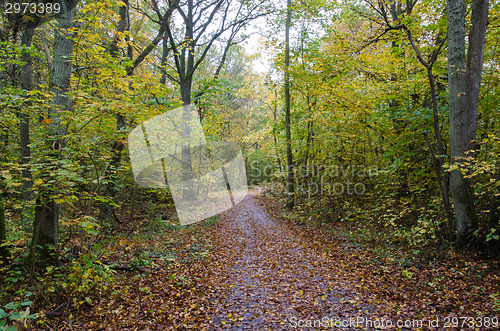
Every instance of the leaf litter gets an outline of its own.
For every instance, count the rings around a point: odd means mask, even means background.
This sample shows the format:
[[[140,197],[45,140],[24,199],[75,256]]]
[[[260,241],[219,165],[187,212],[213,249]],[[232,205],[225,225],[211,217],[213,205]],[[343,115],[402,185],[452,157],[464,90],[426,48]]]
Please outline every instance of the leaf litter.
[[[455,256],[447,261],[418,262],[402,265],[389,257],[382,258],[369,248],[356,245],[347,245],[336,237],[331,229],[311,226],[300,226],[283,219],[281,209],[274,200],[253,190],[252,194],[234,208],[220,215],[218,221],[181,228],[169,233],[158,233],[157,237],[119,239],[111,250],[110,259],[132,261],[132,252],[150,252],[145,268],[117,272],[117,282],[107,295],[92,299],[92,304],[71,308],[49,321],[50,326],[56,329],[115,330],[298,330],[337,329],[335,325],[324,323],[347,322],[360,318],[362,323],[348,324],[345,329],[389,329],[394,330],[417,329],[428,330],[429,321],[438,318],[441,324],[433,330],[446,329],[442,320],[461,317],[488,318],[498,317],[500,307],[500,286],[498,268],[479,260]],[[373,323],[373,321],[421,321],[421,327],[395,328]],[[495,329],[487,327],[475,327],[479,330]]]

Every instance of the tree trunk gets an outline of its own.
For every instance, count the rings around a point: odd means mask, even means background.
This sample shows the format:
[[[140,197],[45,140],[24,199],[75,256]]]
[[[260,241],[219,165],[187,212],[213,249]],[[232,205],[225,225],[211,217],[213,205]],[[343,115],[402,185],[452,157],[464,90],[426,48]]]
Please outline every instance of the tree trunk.
[[[184,80],[186,81],[181,82],[180,90],[181,94],[181,101],[182,99],[184,105],[187,106],[191,104],[191,99],[192,81],[189,79]]]
[[[439,121],[437,107],[437,100],[435,88],[435,82],[432,68],[444,43],[445,39],[441,40],[439,37],[435,40],[438,47],[427,60],[424,59],[413,39],[411,31],[405,24],[401,24],[400,17],[403,13],[403,8],[401,4],[394,1],[389,3],[389,10],[393,24],[389,23],[386,13],[386,6],[388,5],[383,2],[379,2],[380,10],[377,11],[385,21],[387,27],[384,33],[390,30],[397,30],[401,29],[405,30],[408,39],[416,55],[419,62],[425,67],[427,72],[429,85],[431,92],[434,134],[437,146],[437,152],[433,148],[431,142],[425,134],[427,145],[431,154],[434,159],[434,167],[436,174],[447,219],[446,225],[449,238],[451,239],[451,225],[453,216],[449,199],[449,175],[444,172],[443,163],[444,165],[445,152],[440,131]],[[416,1],[407,1],[404,12],[409,16],[412,12]],[[398,195],[398,199],[407,193],[407,187],[406,183],[400,189]],[[406,172],[399,172],[405,178]],[[396,42],[392,42],[392,47],[396,46]]]
[[[38,197],[36,202],[34,223],[33,224],[33,233],[30,256],[32,267],[36,260],[42,266],[57,264],[58,260],[57,254],[58,234],[59,206],[50,198],[48,193],[42,192]]]
[[[53,70],[51,82],[51,89],[54,95],[49,113],[51,131],[47,143],[50,155],[46,158],[59,158],[65,143],[63,137],[65,133],[61,121],[61,112],[72,110],[71,100],[67,94],[70,89],[70,80],[73,66],[72,64],[73,42],[70,30],[73,25],[74,8],[76,3],[74,0],[61,1],[61,13],[57,19],[58,25],[55,29],[54,38]],[[59,206],[50,196],[57,191],[57,187],[52,187],[50,192],[45,190],[40,192],[36,202],[31,255],[32,263],[38,258],[41,265],[58,264],[58,232]],[[42,179],[51,178],[51,174],[42,174]]]
[[[190,126],[191,120],[191,108],[189,106],[191,102],[191,95],[192,83],[191,79],[188,79],[182,83],[180,88],[181,92],[181,97],[184,105],[182,134],[183,140],[181,143],[182,173],[183,183],[183,199],[186,201],[192,201],[196,200],[196,192],[192,181],[190,181],[193,177],[193,172],[191,156],[191,147],[189,143],[191,132]]]
[[[168,44],[168,40],[165,38],[162,43],[162,56],[161,61],[162,75],[160,80],[160,84],[163,85],[165,85],[167,80],[166,68],[169,50]]]
[[[277,117],[278,105],[277,107],[278,101],[278,93],[276,89],[274,89],[275,97],[275,99],[273,111],[273,117],[274,121],[273,126],[273,133],[275,152],[278,165],[280,172],[282,172],[283,171],[279,153],[278,150],[277,130],[278,120],[277,122]]]
[[[31,154],[30,145],[30,115],[28,110],[32,103],[28,101],[24,105],[24,110],[19,113],[20,123],[20,138],[21,158],[23,190],[22,198],[23,202],[22,219],[23,226],[29,231],[33,221],[32,212],[32,174],[28,167],[30,163]],[[29,51],[23,52],[22,59],[25,64],[22,66],[22,88],[27,91],[31,91],[33,87],[33,82],[32,57]],[[35,25],[28,25],[23,33],[22,40],[22,45],[27,48],[31,47],[33,37],[35,29]]]
[[[10,254],[7,247],[5,246],[1,246],[6,240],[6,233],[5,216],[4,209],[5,211],[4,203],[2,197],[0,197],[0,259],[1,259],[5,262],[7,262],[8,258],[9,258]]]
[[[118,190],[116,183],[117,179],[116,174],[121,162],[122,152],[124,148],[122,133],[126,127],[126,119],[124,115],[118,113],[115,115],[116,121],[116,129],[118,137],[116,139],[113,143],[111,149],[111,159],[109,165],[104,173],[105,182],[103,186],[102,194],[110,199],[114,198]],[[117,26],[117,32],[124,32],[130,30],[129,17],[129,0],[123,1],[124,5],[119,8],[120,19]],[[107,201],[102,201],[99,206],[99,214],[98,218],[101,222],[105,221],[109,221],[113,219],[114,211],[112,204]],[[110,48],[111,55],[116,58],[119,56],[119,46],[118,48],[119,37],[116,36]],[[127,76],[133,75],[133,68],[129,68],[127,72]],[[132,52],[129,45],[128,53],[129,59],[132,60]]]
[[[288,196],[286,206],[287,208],[292,209],[294,205],[294,170],[292,150],[291,139],[291,131],[290,108],[290,75],[289,71],[290,63],[290,56],[289,39],[291,20],[291,0],[287,0],[286,34],[285,47],[285,80],[284,84],[285,100],[285,118],[286,124],[285,128],[286,140],[287,168],[287,190]]]
[[[473,0],[472,11],[472,24],[469,36],[469,54],[466,68],[465,57],[465,29],[466,7],[464,0],[448,0],[448,67],[450,136],[451,162],[461,168],[466,168],[465,162],[468,157],[474,157],[473,153],[474,149],[473,142],[475,138],[478,113],[478,101],[483,61],[485,39],[488,17],[488,0]],[[457,244],[464,249],[472,242],[472,235],[477,226],[477,221],[474,202],[474,192],[472,180],[468,178],[459,170],[453,170],[450,175],[450,189],[456,216]]]
[[[453,214],[451,209],[449,187],[450,178],[449,174],[444,172],[444,161],[445,151],[443,146],[438,117],[437,100],[434,77],[432,71],[433,62],[427,67],[427,71],[431,93],[433,116],[433,123],[435,138],[437,143],[438,157],[433,153],[436,176],[438,181],[447,219],[446,223],[448,238],[451,242],[452,236],[452,226]],[[428,145],[430,150],[432,151],[430,143]]]
[[[121,162],[122,152],[124,148],[124,144],[122,143],[122,139],[118,139],[113,142],[111,149],[111,159],[106,171],[105,174],[106,181],[103,186],[102,194],[110,199],[114,198],[118,190],[116,183],[117,177],[116,179],[117,170]],[[114,208],[108,201],[103,201],[99,206],[99,214],[98,219],[102,222],[106,220],[112,220],[114,213]],[[126,128],[125,116],[118,114],[116,116],[116,128],[118,135],[122,135],[122,131]]]

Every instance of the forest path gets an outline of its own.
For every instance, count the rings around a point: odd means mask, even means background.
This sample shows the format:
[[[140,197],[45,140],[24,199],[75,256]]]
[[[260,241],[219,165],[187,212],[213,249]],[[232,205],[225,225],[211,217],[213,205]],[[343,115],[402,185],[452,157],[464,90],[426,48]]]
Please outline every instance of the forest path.
[[[273,218],[263,206],[263,202],[258,196],[261,191],[251,191],[249,195],[237,206],[221,215],[214,242],[215,265],[215,273],[212,278],[216,294],[210,300],[216,305],[212,319],[214,329],[249,330],[281,330],[296,329],[300,326],[314,325],[314,321],[324,327],[326,322],[344,321],[364,315],[369,308],[361,304],[355,294],[349,292],[341,273],[337,273],[342,267],[339,261],[333,261],[317,250],[290,225]],[[299,329],[313,329],[306,327]]]

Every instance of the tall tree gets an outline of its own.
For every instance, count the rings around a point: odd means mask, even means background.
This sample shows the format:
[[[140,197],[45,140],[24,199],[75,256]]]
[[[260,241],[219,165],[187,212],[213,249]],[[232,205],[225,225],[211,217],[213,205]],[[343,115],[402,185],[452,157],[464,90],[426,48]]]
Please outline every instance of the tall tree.
[[[68,93],[70,89],[70,80],[73,67],[72,56],[73,52],[72,27],[75,7],[77,0],[60,0],[61,12],[57,18],[57,26],[54,33],[53,64],[53,71],[51,77],[51,90],[54,94],[48,116],[48,122],[50,126],[50,132],[47,141],[47,146],[50,151],[48,158],[59,159],[65,144],[65,129],[62,123],[62,112],[72,110],[72,103]],[[58,263],[58,237],[59,215],[59,205],[53,198],[54,193],[46,189],[41,189],[36,202],[31,255],[32,266],[36,258],[36,252],[40,253],[39,257],[41,264]],[[50,168],[47,163],[41,180],[50,178]]]
[[[23,185],[23,195],[22,197],[24,201],[22,216],[22,223],[25,225],[31,225],[32,219],[31,200],[32,202],[32,176],[31,172],[28,168],[31,156],[30,141],[30,119],[29,108],[32,102],[28,101],[25,104],[24,109],[19,113],[20,125],[20,138],[21,158]],[[35,30],[39,20],[35,22],[28,22],[28,23],[23,32],[22,39],[22,44],[25,49],[22,58],[24,63],[22,69],[22,88],[26,91],[31,91],[33,88],[33,79],[32,56],[29,50],[31,46]]]
[[[182,103],[186,106],[192,104],[192,87],[195,73],[216,41],[221,41],[224,34],[229,34],[225,40],[225,46],[222,57],[214,75],[218,76],[226,59],[227,53],[241,29],[250,21],[265,14],[262,0],[254,1],[242,1],[218,0],[207,3],[202,1],[187,0],[184,4],[179,6],[177,10],[183,22],[180,38],[176,39],[173,29],[173,22],[168,22],[166,26],[167,36],[170,42],[176,75],[167,74],[168,78],[179,85]],[[188,184],[183,190],[183,198],[191,201],[195,196],[191,181],[192,175],[191,154],[189,144],[183,144],[181,150],[183,181]],[[182,135],[187,142],[190,135],[190,125],[183,125]],[[185,106],[184,123],[189,123],[190,115],[190,109]],[[201,97],[203,91],[196,96]]]
[[[116,194],[117,190],[117,185],[115,184],[116,178],[113,178],[116,171],[120,164],[122,152],[124,147],[122,134],[126,127],[126,120],[125,115],[118,112],[115,116],[116,122],[117,139],[112,143],[111,150],[111,160],[105,171],[104,175],[106,179],[103,186],[103,195],[112,199]],[[118,45],[120,41],[121,36],[130,30],[129,7],[129,1],[125,0],[119,8],[120,21],[118,21],[116,33],[110,48],[111,55],[115,58],[119,58],[119,49]],[[107,201],[102,201],[99,207],[100,211],[99,216],[100,221],[111,220],[114,212],[113,206]],[[129,43],[127,51],[127,54],[130,60],[132,59],[132,48]],[[127,75],[132,75],[134,66],[133,66],[128,69]],[[128,42],[128,36],[126,36],[127,40]]]
[[[448,68],[450,139],[451,161],[455,166],[450,175],[450,186],[456,218],[457,241],[461,247],[466,247],[471,241],[473,232],[477,227],[477,221],[474,202],[474,192],[472,180],[466,177],[467,159],[473,157],[474,145],[478,115],[479,95],[484,56],[485,39],[488,22],[489,6],[489,0],[472,0],[471,26],[468,37],[467,63],[465,47],[466,5],[465,0],[447,0],[448,28]]]
[[[285,127],[286,143],[287,165],[287,192],[288,194],[286,206],[290,209],[294,207],[294,168],[292,151],[291,134],[290,105],[290,48],[289,44],[290,40],[291,14],[291,0],[287,0],[285,35],[285,54],[284,67],[285,73],[284,82],[285,104]]]
[[[266,8],[262,0],[254,1],[242,1],[220,0],[208,2],[188,0],[183,4],[179,6],[177,10],[183,22],[180,38],[176,37],[173,28],[173,22],[169,21],[166,26],[166,30],[174,63],[176,75],[167,75],[169,79],[179,84],[181,97],[185,106],[191,104],[192,93],[192,86],[195,73],[215,42],[224,41],[225,47],[221,59],[214,75],[218,75],[226,59],[228,51],[232,44],[237,43],[235,39],[244,26],[253,20],[266,14]]]
[[[393,30],[403,30],[419,62],[426,70],[431,95],[433,124],[434,133],[437,150],[433,148],[430,140],[426,138],[427,145],[434,159],[434,168],[439,186],[443,203],[447,218],[447,230],[451,238],[452,217],[453,219],[449,197],[449,176],[445,172],[443,167],[446,153],[443,142],[438,115],[438,107],[435,77],[433,71],[433,67],[443,46],[446,39],[438,34],[433,42],[436,46],[429,56],[425,59],[416,42],[410,28],[405,24],[401,23],[403,17],[402,14],[411,15],[414,7],[418,0],[413,0],[402,3],[398,1],[393,1],[388,3],[378,2],[378,7],[372,0],[365,0],[371,8],[375,10],[382,19],[380,25],[384,27],[384,32],[372,41],[377,41],[386,33]]]
[[[120,52],[119,43],[123,35],[127,42],[127,52],[126,56],[131,62],[126,71],[128,77],[132,76],[135,70],[157,46],[162,39],[165,46],[165,39],[164,35],[166,26],[170,20],[173,12],[177,7],[180,0],[170,1],[166,11],[163,15],[158,8],[156,1],[151,3],[158,16],[158,20],[159,28],[157,34],[143,50],[139,53],[135,59],[133,57],[133,49],[128,34],[130,31],[130,10],[131,6],[129,0],[125,0],[119,8],[119,14],[120,18],[117,25],[116,33],[110,48],[110,54],[116,59],[120,58],[119,50]],[[124,135],[126,127],[126,116],[120,112],[115,115],[117,136],[111,147],[111,160],[104,173],[103,195],[111,199],[114,198],[118,190],[116,175],[121,162],[122,152],[125,146],[123,142],[125,139]],[[109,201],[103,201],[100,205],[99,219],[102,221],[107,220],[111,220],[114,214],[114,207]]]
[[[4,260],[5,262],[10,255],[9,251],[7,247],[3,245],[5,243],[6,239],[6,234],[5,213],[5,208],[2,195],[1,197],[0,195],[0,259]]]

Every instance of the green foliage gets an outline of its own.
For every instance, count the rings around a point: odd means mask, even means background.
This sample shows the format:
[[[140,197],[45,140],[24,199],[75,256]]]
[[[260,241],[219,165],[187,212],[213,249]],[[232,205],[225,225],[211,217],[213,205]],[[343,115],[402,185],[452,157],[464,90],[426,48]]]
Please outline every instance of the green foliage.
[[[253,186],[270,184],[280,176],[279,171],[276,166],[272,159],[270,160],[268,155],[267,155],[262,151],[257,151],[250,154],[246,159],[246,169],[248,181],[249,185]]]
[[[497,313],[499,313],[500,311],[500,294],[498,293],[494,293],[496,294],[490,294],[489,296],[493,301],[492,309]]]
[[[30,309],[33,303],[34,302],[30,300],[20,302],[12,301],[6,304],[2,307],[0,307],[0,330],[10,331],[14,331],[18,330],[18,327],[13,325],[15,323],[18,325],[22,325],[26,326],[26,323],[31,320],[35,320],[39,314],[36,313],[32,314],[30,313]]]
[[[0,250],[8,246],[12,257],[0,264],[1,287],[0,327],[36,318],[31,301],[44,306],[66,298],[79,306],[93,303],[116,283],[115,272],[105,262],[108,234],[124,239],[167,241],[162,249],[123,245],[128,258],[135,266],[154,268],[156,257],[170,266],[179,264],[170,247],[175,233],[192,235],[183,263],[209,260],[209,247],[198,236],[198,230],[219,226],[216,215],[208,220],[200,228],[180,226],[175,218],[174,203],[169,190],[144,189],[135,184],[127,153],[127,133],[141,122],[181,105],[173,62],[160,63],[163,53],[158,46],[129,74],[137,54],[151,46],[158,29],[150,2],[140,1],[130,8],[130,31],[118,32],[120,0],[81,1],[71,35],[74,41],[73,66],[70,94],[73,109],[60,109],[62,150],[54,150],[55,123],[47,116],[54,99],[44,46],[51,55],[56,28],[51,20],[36,29],[32,48],[21,47],[22,23],[14,33],[6,15],[0,17],[1,38],[0,45],[0,193],[3,197],[5,234],[0,234]],[[293,1],[293,36],[290,44],[291,60],[292,149],[296,172],[296,208],[286,216],[299,224],[337,225],[342,228],[334,236],[352,249],[372,244],[381,255],[404,246],[414,255],[430,256],[449,245],[443,206],[434,169],[437,150],[427,73],[417,59],[404,31],[385,31],[379,14],[364,1]],[[282,81],[284,49],[279,31],[284,26],[283,17],[267,22],[273,27],[262,46],[269,48],[271,69],[266,75],[254,72],[252,62],[258,55],[247,55],[244,47],[233,43],[226,54],[226,62],[217,77],[213,77],[226,43],[215,42],[193,76],[192,99],[202,115],[202,126],[211,147],[224,140],[236,143],[243,149],[249,185],[276,186],[284,194],[285,128]],[[500,76],[498,71],[500,24],[499,3],[493,3],[489,22],[475,151],[460,170],[474,181],[479,227],[474,236],[488,252],[500,253]],[[27,284],[28,271],[17,265],[29,253],[30,225],[21,223],[21,210],[30,210],[35,202],[22,200],[27,187],[22,180],[22,170],[31,172],[34,196],[55,202],[60,209],[61,266],[30,270],[39,283],[37,299],[24,297],[18,288]],[[407,24],[424,59],[433,54],[446,34],[446,10],[443,1],[418,2],[411,13],[402,11],[393,24]],[[438,127],[444,141],[444,160],[448,161],[447,53],[442,48],[433,67],[438,107]],[[20,114],[30,114],[30,161],[22,165],[19,144]],[[33,91],[22,90],[22,56],[28,53],[33,57]],[[318,172],[319,168],[349,170],[361,166],[376,169],[363,177],[349,172],[332,177]],[[364,194],[337,193],[324,188],[348,182],[363,184]],[[407,259],[395,258],[393,262],[404,269],[398,275],[412,281],[417,279]],[[112,219],[97,221],[100,204],[116,208]],[[191,281],[187,276],[171,272],[171,281],[181,287]],[[494,310],[500,310],[498,294],[492,294]],[[159,82],[163,72],[174,78],[164,84]],[[389,2],[373,3],[391,11]],[[242,1],[245,10],[251,8],[253,1]],[[183,29],[175,20],[174,34]],[[260,5],[259,10],[272,5]]]
[[[218,217],[219,216],[216,215],[212,216],[207,220],[203,223],[203,226],[208,228],[214,226],[218,221]]]
[[[103,254],[101,244],[94,244],[90,251],[71,261],[69,265],[58,267],[46,267],[47,276],[39,279],[39,281],[43,282],[47,292],[55,295],[64,296],[71,299],[75,305],[79,306],[85,303],[91,304],[93,298],[98,298],[109,290],[115,281],[114,275],[115,271],[108,265],[102,263],[100,260]]]
[[[376,7],[383,6],[388,18],[394,25],[405,24],[411,32],[414,42],[424,59],[436,54],[433,69],[437,106],[437,125],[443,141],[444,155],[439,155],[430,95],[429,78],[419,61],[405,31],[384,31],[385,21],[367,2],[347,2],[337,6],[336,15],[330,16],[320,11],[314,13],[324,19],[329,18],[330,27],[315,26],[315,34],[310,33],[312,23],[307,16],[299,15],[295,18],[296,37],[290,44],[292,57],[290,74],[292,79],[292,138],[294,162],[298,168],[313,164],[328,168],[364,165],[377,167],[378,175],[355,179],[348,175],[341,178],[328,178],[314,174],[296,176],[296,196],[301,204],[296,210],[300,222],[324,222],[345,220],[354,227],[362,240],[381,243],[409,245],[415,251],[423,254],[432,247],[447,246],[447,242],[453,235],[448,235],[445,210],[436,176],[436,156],[449,162],[448,121],[447,60],[445,50],[437,54],[437,46],[446,35],[446,16],[443,4],[434,0],[431,6],[418,3],[408,12],[404,3],[398,15],[391,11],[398,9],[383,2],[372,5]],[[500,251],[498,236],[500,214],[498,144],[498,72],[491,69],[497,64],[498,52],[494,36],[498,34],[497,28],[488,31],[485,59],[484,82],[489,87],[482,90],[476,155],[470,155],[469,165],[462,171],[474,180],[477,200],[479,227],[475,237],[480,244]],[[335,185],[339,180],[361,182],[367,190],[360,196],[333,193],[315,187]],[[269,135],[277,131],[279,141],[284,142],[284,119],[280,112],[276,122],[272,113],[268,115],[268,129],[260,131]],[[284,158],[283,147],[267,144],[264,149],[266,155]],[[282,50],[281,40],[271,35],[268,44],[269,49]],[[273,59],[274,68],[282,72],[283,54],[280,50]],[[274,85],[268,84],[268,96],[272,100]],[[363,209],[376,210],[376,215],[366,215]],[[350,215],[359,214],[365,216],[363,222]],[[493,6],[492,12],[498,12],[498,6]],[[320,191],[312,197],[311,191]],[[282,106],[281,100],[276,108]]]
[[[412,278],[414,274],[414,273],[405,269],[404,268],[401,272],[401,274],[405,277],[409,279],[413,279]]]

